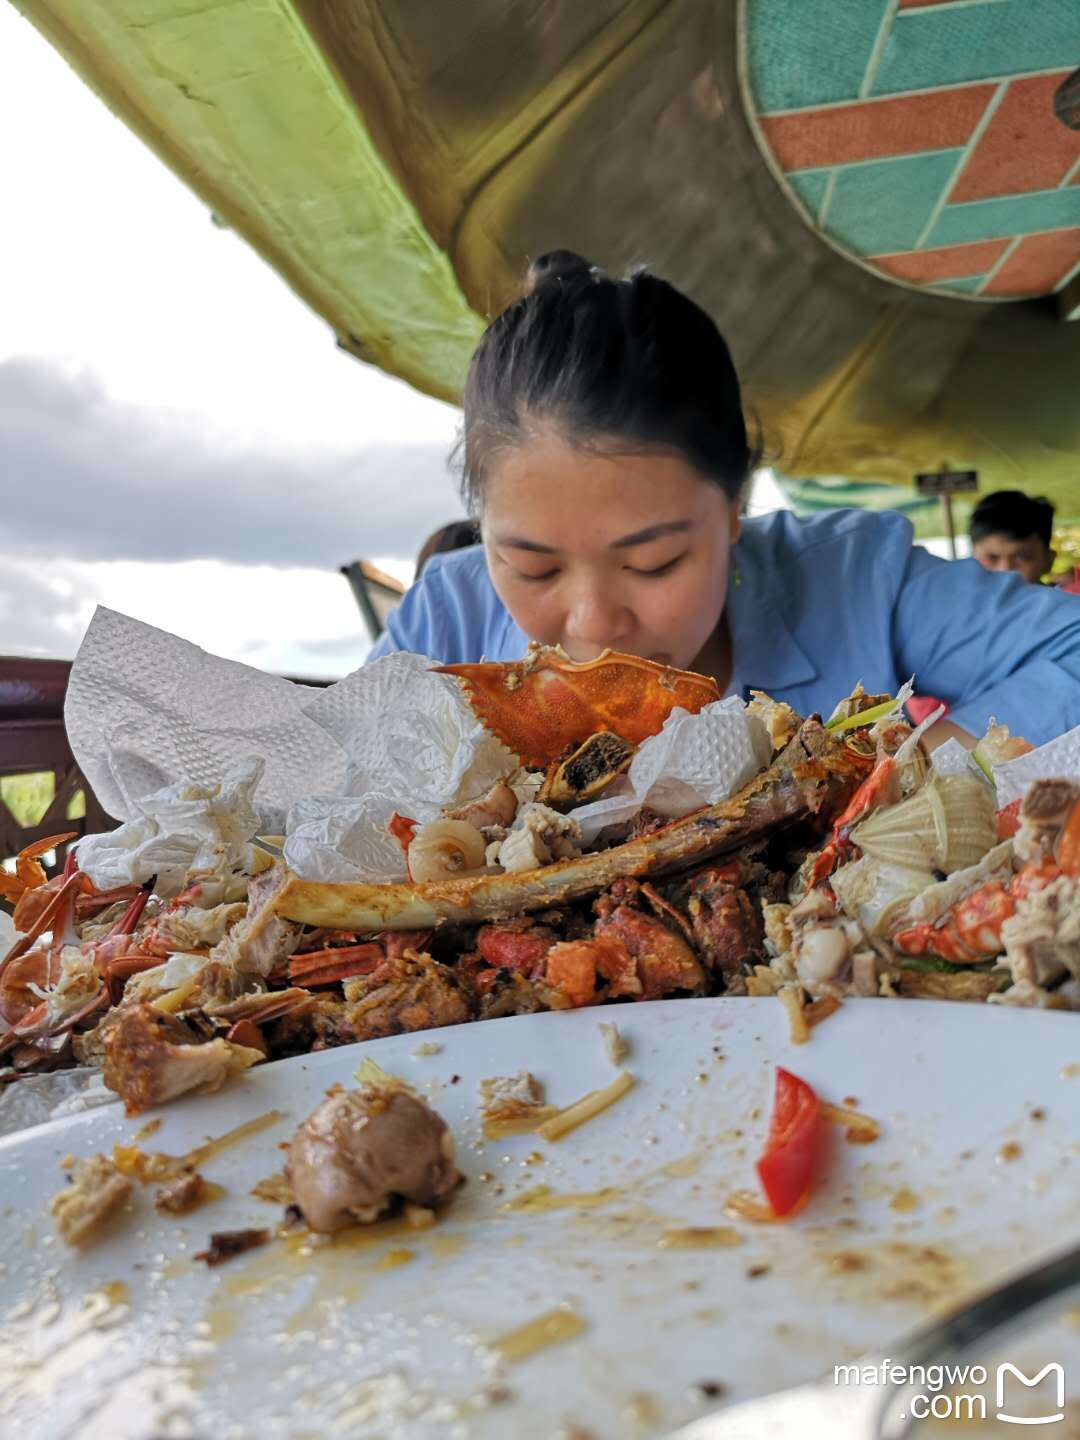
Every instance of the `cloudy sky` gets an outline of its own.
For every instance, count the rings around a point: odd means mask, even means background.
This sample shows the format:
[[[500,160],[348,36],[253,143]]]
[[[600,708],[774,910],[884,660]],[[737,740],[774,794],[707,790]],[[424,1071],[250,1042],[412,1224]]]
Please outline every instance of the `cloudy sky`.
[[[236,236],[213,225],[206,209],[95,98],[12,6],[0,4],[0,190],[3,200],[0,252],[0,653],[72,656],[96,602],[126,611],[227,656],[264,668],[323,677],[348,673],[362,658],[368,643],[339,564],[362,555],[408,578],[412,557],[429,531],[461,512],[444,460],[455,434],[457,413],[337,351],[332,334]]]

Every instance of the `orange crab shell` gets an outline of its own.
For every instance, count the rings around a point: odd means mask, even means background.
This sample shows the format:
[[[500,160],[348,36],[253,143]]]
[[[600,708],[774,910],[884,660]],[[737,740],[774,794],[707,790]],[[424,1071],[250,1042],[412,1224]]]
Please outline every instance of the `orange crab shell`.
[[[591,662],[573,663],[556,647],[533,647],[520,662],[458,664],[435,667],[437,672],[457,676],[480,722],[530,767],[544,767],[600,730],[609,730],[635,745],[658,732],[675,707],[696,713],[720,696],[714,679],[608,649]]]

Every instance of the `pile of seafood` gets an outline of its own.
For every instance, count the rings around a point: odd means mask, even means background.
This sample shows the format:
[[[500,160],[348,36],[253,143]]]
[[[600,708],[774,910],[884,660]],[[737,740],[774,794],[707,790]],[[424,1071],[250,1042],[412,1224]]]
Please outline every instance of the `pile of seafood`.
[[[171,895],[149,883],[99,891],[70,850],[63,872],[48,880],[38,857],[72,837],[43,840],[0,883],[19,937],[0,963],[0,1079],[78,1063],[98,1065],[131,1114],[225,1079],[261,1061],[405,1032],[538,1011],[684,996],[777,994],[811,1022],[848,996],[917,997],[1080,1009],[1080,783],[1036,780],[1020,802],[999,811],[988,767],[1029,748],[994,726],[968,765],[937,767],[894,699],[855,690],[825,722],[758,694],[749,708],[769,732],[772,760],[735,795],[672,820],[646,809],[586,844],[574,811],[618,785],[637,752],[677,708],[695,714],[719,698],[712,680],[613,653],[583,666],[539,650],[516,665],[451,666],[479,718],[521,762],[486,793],[423,825],[396,814],[390,829],[405,850],[409,880],[399,884],[330,884],[302,880],[264,849],[247,848],[243,864],[223,845],[217,864],[189,871]]]

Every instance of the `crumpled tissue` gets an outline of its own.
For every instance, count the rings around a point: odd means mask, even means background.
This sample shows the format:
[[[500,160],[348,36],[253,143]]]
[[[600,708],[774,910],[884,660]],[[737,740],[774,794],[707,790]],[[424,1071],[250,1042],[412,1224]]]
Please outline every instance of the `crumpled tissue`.
[[[998,806],[1003,808],[1024,795],[1032,782],[1038,779],[1071,779],[1080,782],[1080,725],[1023,755],[993,767],[993,775],[997,786]]]
[[[605,797],[574,810],[573,817],[581,826],[586,842],[592,842],[604,827],[632,820],[644,806],[673,819],[701,806],[719,803],[747,783],[770,762],[772,749],[767,729],[759,717],[749,712],[741,698],[732,696],[706,706],[695,715],[677,707],[668,717],[659,733],[643,741],[627,772]]]
[[[447,807],[481,796],[518,765],[517,757],[484,729],[453,678],[432,672],[429,658],[401,652],[383,658],[328,688],[306,708],[343,748],[347,764],[342,796],[309,796],[298,801],[289,812],[284,857],[301,878],[341,882],[405,880],[404,852],[385,827],[395,812],[422,823],[437,817]]]
[[[394,810],[421,821],[434,818],[444,806],[475,798],[516,765],[516,758],[484,729],[453,678],[432,672],[430,659],[402,652],[385,657],[326,688],[303,686],[209,654],[189,642],[111,610],[97,609],[72,668],[64,716],[74,756],[107,812],[128,823],[112,834],[87,838],[79,847],[80,865],[101,888],[159,876],[159,894],[178,883],[178,873],[224,847],[242,845],[257,833],[287,833],[286,858],[299,875],[310,880],[386,880],[404,877],[403,853],[384,828]]]
[[[136,816],[113,831],[88,836],[77,844],[79,867],[102,891],[131,883],[142,884],[156,876],[155,890],[165,898],[179,893],[187,870],[248,869],[253,859],[249,842],[259,827],[253,796],[266,768],[263,759],[250,756],[228,769],[218,785],[197,785],[182,781],[163,787],[135,803]]]
[[[952,776],[965,774],[973,770],[985,779],[985,775],[972,756],[971,752],[953,737],[934,749],[931,756],[931,769],[941,776]]]

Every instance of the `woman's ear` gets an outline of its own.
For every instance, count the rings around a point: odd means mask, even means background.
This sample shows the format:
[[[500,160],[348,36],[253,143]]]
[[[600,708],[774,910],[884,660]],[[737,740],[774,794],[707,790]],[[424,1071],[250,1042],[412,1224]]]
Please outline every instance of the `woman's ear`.
[[[739,500],[735,499],[730,502],[729,511],[729,536],[730,542],[733,546],[740,537],[742,525],[742,518]]]

